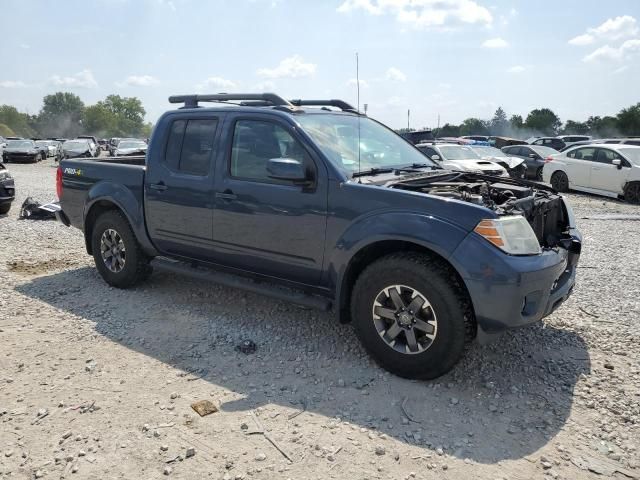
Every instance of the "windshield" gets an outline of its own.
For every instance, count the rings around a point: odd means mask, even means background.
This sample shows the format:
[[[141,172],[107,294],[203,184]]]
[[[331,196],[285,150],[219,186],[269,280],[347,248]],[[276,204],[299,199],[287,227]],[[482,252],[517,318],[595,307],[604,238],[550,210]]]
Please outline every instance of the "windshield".
[[[46,141],[37,141],[34,143],[38,146],[48,146],[48,142]]]
[[[63,148],[69,149],[88,148],[88,142],[84,141],[68,141],[63,144]]]
[[[503,157],[506,155],[502,151],[494,147],[488,146],[474,146],[470,148],[476,153],[481,156]]]
[[[26,148],[33,147],[33,143],[31,141],[21,140],[9,140],[7,146],[13,148]]]
[[[481,157],[473,151],[471,147],[455,145],[446,145],[442,146],[438,146],[444,160],[477,160]]]
[[[360,136],[360,169],[363,171],[371,169],[410,166],[414,164],[424,164],[434,168],[439,167],[404,139],[388,128],[366,117],[360,117],[360,135],[358,135],[358,117],[354,115],[334,114],[326,114],[305,114],[295,117],[298,121],[330,161],[348,175],[358,171],[358,136]]]
[[[620,148],[619,151],[622,155],[626,157],[629,161],[635,165],[640,165],[640,148]]]
[[[121,141],[118,146],[120,149],[135,148],[145,148],[147,147],[146,143],[145,143],[141,141]]]
[[[549,147],[539,146],[528,146],[535,152],[542,157],[546,157],[550,155],[554,155],[559,153],[558,151]]]

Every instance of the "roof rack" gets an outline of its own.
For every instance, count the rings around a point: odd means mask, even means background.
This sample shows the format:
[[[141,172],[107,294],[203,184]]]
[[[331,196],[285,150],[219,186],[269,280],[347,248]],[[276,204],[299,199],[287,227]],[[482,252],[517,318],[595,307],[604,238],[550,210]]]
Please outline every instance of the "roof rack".
[[[295,106],[330,106],[334,107],[339,108],[344,111],[348,111],[358,113],[357,109],[350,104],[342,100],[337,99],[323,100],[310,100],[294,99],[289,102]]]
[[[223,93],[217,94],[189,95],[178,95],[169,97],[169,103],[184,103],[184,108],[197,108],[199,102],[217,102],[242,101],[242,104],[248,106],[275,106],[292,107],[292,104],[278,95],[272,93],[250,94],[243,94],[235,93],[233,94]]]

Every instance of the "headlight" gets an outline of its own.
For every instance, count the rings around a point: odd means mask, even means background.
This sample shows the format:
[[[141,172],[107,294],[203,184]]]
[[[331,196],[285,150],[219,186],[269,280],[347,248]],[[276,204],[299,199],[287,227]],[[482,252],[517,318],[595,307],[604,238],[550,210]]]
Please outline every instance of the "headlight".
[[[0,171],[0,181],[5,180],[11,179],[12,177],[8,171]]]
[[[537,238],[532,228],[525,218],[521,216],[509,216],[496,219],[489,219],[483,220],[475,227],[474,231],[485,238],[488,241],[508,254],[517,255],[532,255],[541,253],[541,249]]]

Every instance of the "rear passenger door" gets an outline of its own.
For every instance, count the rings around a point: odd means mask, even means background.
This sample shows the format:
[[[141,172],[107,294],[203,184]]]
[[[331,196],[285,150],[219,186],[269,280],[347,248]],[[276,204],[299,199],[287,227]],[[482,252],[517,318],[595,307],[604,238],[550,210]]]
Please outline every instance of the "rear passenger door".
[[[224,160],[218,166],[215,187],[214,237],[219,263],[248,271],[311,285],[318,285],[322,271],[326,227],[328,178],[325,165],[306,144],[294,127],[274,115],[234,113],[228,115],[223,134],[228,143]],[[312,185],[304,186],[288,181],[270,179],[267,170],[268,160],[277,158],[296,159],[304,165],[309,177],[315,179]]]
[[[154,244],[161,252],[196,259],[209,260],[212,255],[212,236],[214,199],[213,195],[214,161],[218,151],[217,147],[221,121],[221,115],[203,114],[196,116],[192,114],[177,114],[168,119],[165,131],[156,133],[164,136],[155,143],[156,148],[150,151],[145,181],[145,216],[148,231]]]
[[[591,170],[593,165],[596,160],[597,149],[592,147],[583,147],[571,151],[566,154],[565,158],[559,158],[559,160],[565,161],[566,165],[565,170],[569,179],[571,186],[585,187],[590,188],[591,186],[590,180],[591,176]]]

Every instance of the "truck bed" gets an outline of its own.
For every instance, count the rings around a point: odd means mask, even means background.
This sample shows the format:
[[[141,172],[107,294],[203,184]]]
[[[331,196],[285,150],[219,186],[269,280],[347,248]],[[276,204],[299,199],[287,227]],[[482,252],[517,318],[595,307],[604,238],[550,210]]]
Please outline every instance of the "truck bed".
[[[139,209],[143,205],[144,189],[144,181],[146,168],[144,156],[132,156],[128,157],[106,157],[94,159],[67,159],[60,162],[63,190],[61,201],[64,206],[64,211],[72,225],[82,229],[85,215],[84,209],[101,196],[101,192],[109,192],[115,200],[132,205],[136,205],[135,210]]]

